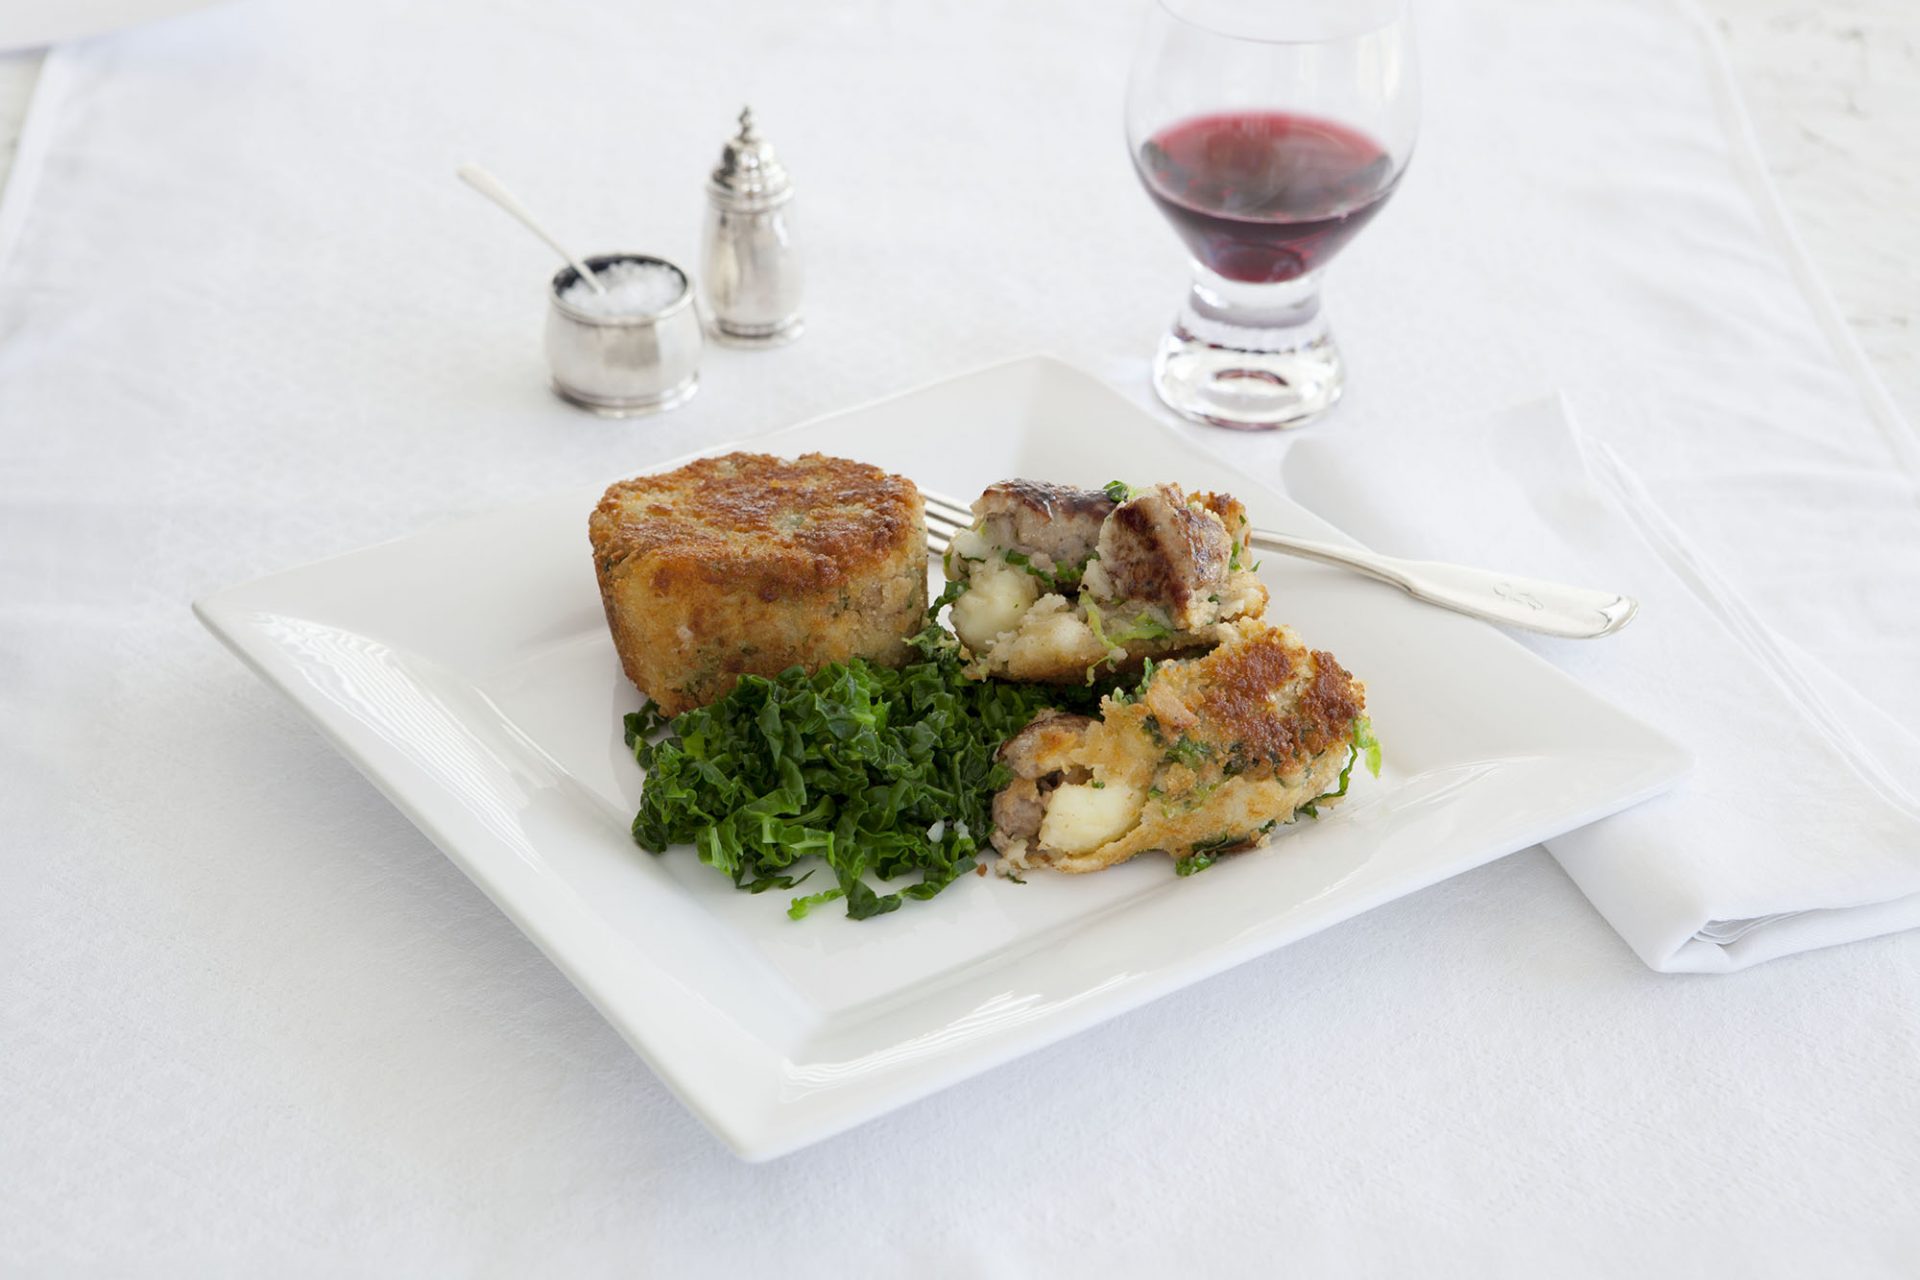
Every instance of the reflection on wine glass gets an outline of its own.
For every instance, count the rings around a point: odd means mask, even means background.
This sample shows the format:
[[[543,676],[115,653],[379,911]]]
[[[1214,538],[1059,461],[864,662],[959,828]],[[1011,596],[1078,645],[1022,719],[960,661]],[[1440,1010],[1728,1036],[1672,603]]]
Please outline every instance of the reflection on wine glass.
[[[1417,123],[1417,78],[1406,0],[1155,0],[1132,70],[1125,109],[1128,140],[1137,173],[1193,256],[1193,287],[1154,359],[1154,383],[1160,398],[1185,417],[1225,427],[1263,429],[1302,425],[1327,411],[1341,396],[1345,367],[1319,307],[1319,272],[1378,212],[1395,188],[1411,154]]]

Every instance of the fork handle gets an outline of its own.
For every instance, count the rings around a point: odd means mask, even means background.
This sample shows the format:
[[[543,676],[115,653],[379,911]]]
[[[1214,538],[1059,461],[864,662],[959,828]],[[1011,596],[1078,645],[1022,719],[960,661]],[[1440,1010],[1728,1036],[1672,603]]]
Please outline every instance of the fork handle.
[[[1500,625],[1572,639],[1600,638],[1618,631],[1634,618],[1639,604],[1632,597],[1442,562],[1404,560],[1354,548],[1297,538],[1255,528],[1249,538],[1254,546],[1349,569],[1396,587],[1419,600]]]

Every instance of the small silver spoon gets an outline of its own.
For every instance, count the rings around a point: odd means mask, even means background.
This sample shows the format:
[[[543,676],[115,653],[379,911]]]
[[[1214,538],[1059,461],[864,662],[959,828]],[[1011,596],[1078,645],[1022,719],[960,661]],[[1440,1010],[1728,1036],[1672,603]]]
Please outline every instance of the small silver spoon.
[[[563,257],[595,292],[603,295],[608,291],[589,266],[563,244],[533,216],[531,212],[500,183],[498,179],[482,166],[470,162],[461,165],[455,170],[456,176],[529,228]]]

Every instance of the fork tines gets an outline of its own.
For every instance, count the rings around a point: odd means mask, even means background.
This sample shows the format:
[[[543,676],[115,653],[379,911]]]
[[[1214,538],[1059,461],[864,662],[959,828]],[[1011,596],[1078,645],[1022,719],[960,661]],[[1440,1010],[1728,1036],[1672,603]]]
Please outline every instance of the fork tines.
[[[945,551],[956,532],[972,527],[973,515],[966,506],[950,498],[921,489],[925,504],[929,549],[937,553]]]

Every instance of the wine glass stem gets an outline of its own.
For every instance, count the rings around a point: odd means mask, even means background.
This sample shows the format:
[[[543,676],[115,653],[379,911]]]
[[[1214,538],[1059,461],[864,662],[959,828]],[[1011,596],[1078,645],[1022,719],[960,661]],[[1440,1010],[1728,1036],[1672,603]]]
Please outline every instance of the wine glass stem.
[[[1266,430],[1300,426],[1319,418],[1338,401],[1344,384],[1344,363],[1320,308],[1318,273],[1308,273],[1289,281],[1257,284],[1229,280],[1195,263],[1192,287],[1154,359],[1154,386],[1164,402],[1187,418],[1213,425],[1246,430]]]
[[[1228,331],[1222,337],[1244,339],[1249,331],[1270,332],[1279,342],[1258,349],[1280,349],[1319,337],[1325,330],[1320,304],[1320,281],[1318,273],[1307,273],[1289,281],[1274,283],[1248,283],[1230,280],[1196,263],[1193,267],[1193,279],[1183,319],[1208,330],[1223,325]]]

